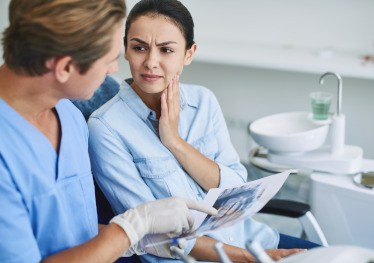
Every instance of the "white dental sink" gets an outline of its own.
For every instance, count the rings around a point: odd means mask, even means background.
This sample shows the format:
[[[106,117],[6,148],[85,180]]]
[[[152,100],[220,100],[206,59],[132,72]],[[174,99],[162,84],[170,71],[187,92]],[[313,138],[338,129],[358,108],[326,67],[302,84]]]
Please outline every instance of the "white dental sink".
[[[310,151],[314,150],[322,146],[324,143],[328,134],[329,125],[323,125],[315,123],[308,117],[310,113],[308,112],[285,112],[264,117],[257,120],[252,123],[249,128],[251,136],[256,143],[268,149],[269,151],[277,153],[294,153]]]

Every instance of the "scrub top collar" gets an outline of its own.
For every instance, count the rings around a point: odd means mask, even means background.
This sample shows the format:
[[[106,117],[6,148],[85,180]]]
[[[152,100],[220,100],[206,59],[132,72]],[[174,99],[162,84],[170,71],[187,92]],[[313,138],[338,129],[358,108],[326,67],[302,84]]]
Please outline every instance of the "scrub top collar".
[[[70,169],[62,164],[66,163],[65,159],[69,159],[69,156],[66,155],[66,148],[64,139],[68,132],[73,133],[75,132],[70,130],[62,124],[70,113],[63,110],[61,105],[65,99],[61,99],[55,106],[55,109],[60,123],[61,131],[61,135],[59,144],[59,148],[58,152],[54,149],[51,143],[45,135],[28,121],[20,114],[9,105],[4,100],[0,99],[0,107],[6,107],[9,115],[11,115],[7,117],[11,120],[11,125],[22,125],[24,129],[29,131],[29,134],[25,135],[34,143],[40,143],[39,148],[44,150],[49,153],[49,157],[55,159],[50,162],[55,162],[56,166],[56,182],[65,178],[61,175],[68,174],[66,171]]]

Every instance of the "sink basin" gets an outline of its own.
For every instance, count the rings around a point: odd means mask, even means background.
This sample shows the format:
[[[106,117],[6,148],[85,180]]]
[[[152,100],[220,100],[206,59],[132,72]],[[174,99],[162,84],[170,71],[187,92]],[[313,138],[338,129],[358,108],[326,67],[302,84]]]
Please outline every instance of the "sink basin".
[[[271,152],[288,153],[292,153],[310,151],[314,150],[322,146],[326,139],[328,133],[329,125],[322,125],[314,122],[308,117],[310,113],[308,112],[287,112],[272,115],[261,118],[253,122],[249,127],[251,136],[256,143],[266,148]]]

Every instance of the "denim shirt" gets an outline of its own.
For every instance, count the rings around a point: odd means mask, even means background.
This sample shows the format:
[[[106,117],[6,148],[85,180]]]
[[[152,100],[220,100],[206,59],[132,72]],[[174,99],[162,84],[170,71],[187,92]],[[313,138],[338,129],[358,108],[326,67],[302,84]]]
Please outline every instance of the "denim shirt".
[[[206,193],[183,168],[170,151],[161,143],[158,132],[158,122],[155,112],[147,107],[126,81],[124,81],[118,94],[91,115],[88,124],[90,132],[89,147],[92,167],[95,178],[117,214],[144,202],[172,196],[184,197],[196,200],[203,200]],[[244,183],[247,177],[247,173],[238,156],[231,142],[224,118],[220,107],[213,93],[209,90],[203,87],[195,85],[180,84],[180,104],[179,133],[180,137],[219,165],[220,171],[220,187],[236,186]],[[244,248],[246,240],[255,238],[266,248],[276,248],[279,240],[279,234],[267,226],[248,218],[242,222],[230,227],[210,233],[211,237],[226,243]],[[150,255],[143,255],[141,261],[152,262],[164,262],[177,260],[160,258]],[[190,242],[186,250],[187,254],[192,249],[194,242]]]

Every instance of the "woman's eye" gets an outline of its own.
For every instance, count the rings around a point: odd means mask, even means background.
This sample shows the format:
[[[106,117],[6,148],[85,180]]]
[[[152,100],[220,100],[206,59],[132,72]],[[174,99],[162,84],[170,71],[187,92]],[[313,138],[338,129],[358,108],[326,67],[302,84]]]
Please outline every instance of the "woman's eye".
[[[170,53],[174,52],[173,49],[166,47],[162,47],[161,50],[163,53]]]
[[[132,48],[136,51],[143,51],[146,49],[144,47],[140,46],[135,46]]]

